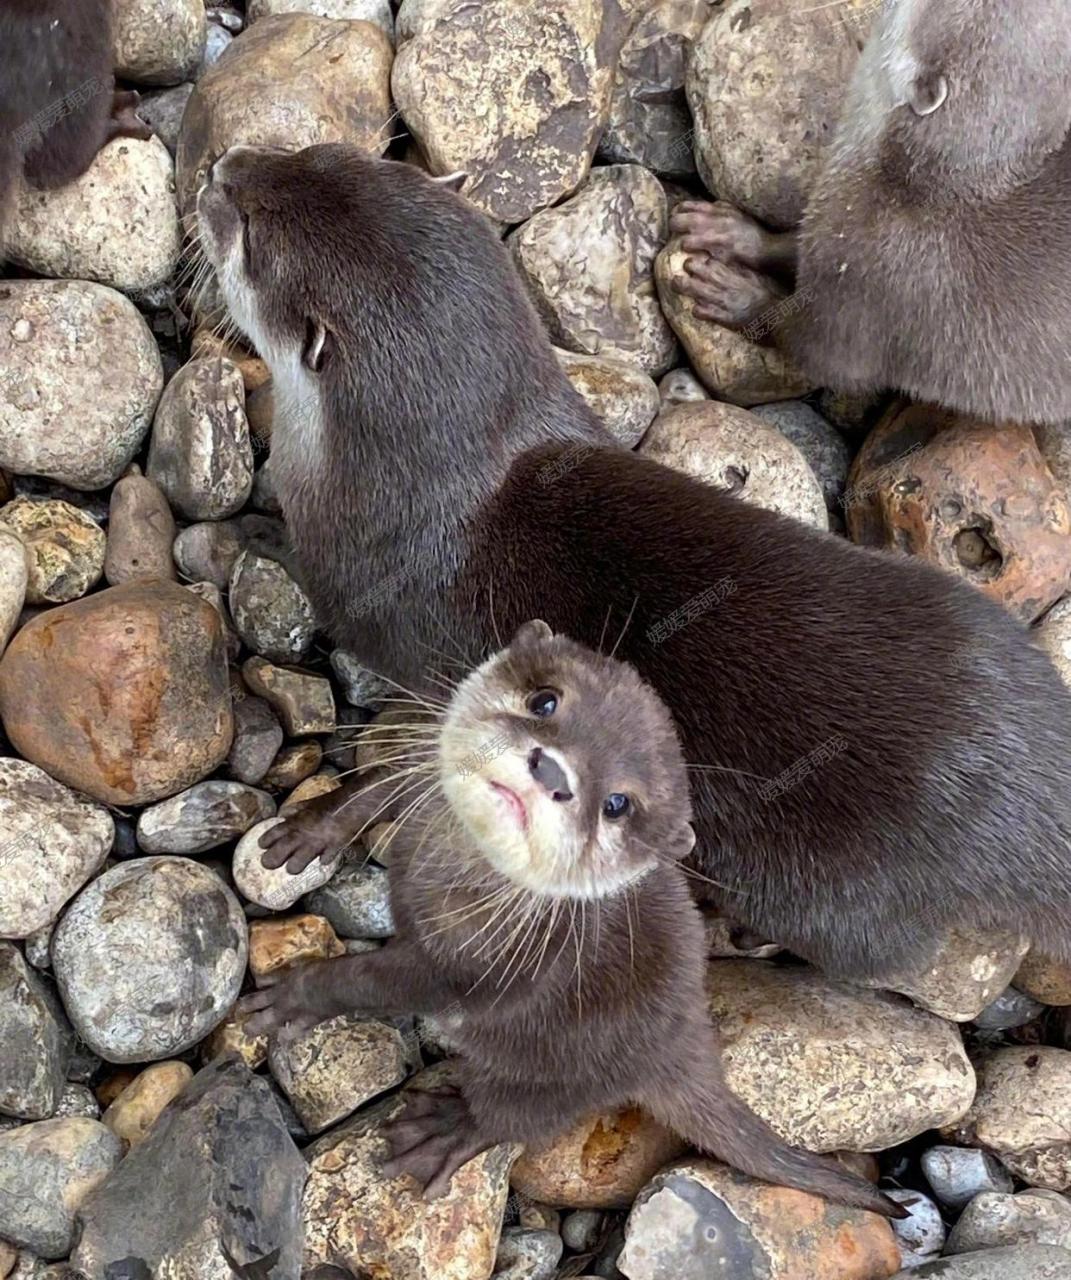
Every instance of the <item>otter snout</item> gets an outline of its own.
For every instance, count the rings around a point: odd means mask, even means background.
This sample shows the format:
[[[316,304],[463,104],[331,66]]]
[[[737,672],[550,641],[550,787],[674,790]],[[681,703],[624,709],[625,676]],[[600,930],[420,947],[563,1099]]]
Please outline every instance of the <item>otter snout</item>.
[[[572,799],[572,792],[569,787],[569,781],[565,771],[551,753],[537,746],[528,755],[528,767],[532,776],[550,795],[552,799],[563,802]]]

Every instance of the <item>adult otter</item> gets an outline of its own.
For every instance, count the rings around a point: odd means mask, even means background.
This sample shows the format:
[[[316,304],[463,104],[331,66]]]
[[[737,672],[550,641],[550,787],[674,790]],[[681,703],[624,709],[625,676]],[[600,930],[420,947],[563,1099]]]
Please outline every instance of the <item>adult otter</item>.
[[[104,143],[118,136],[149,138],[152,130],[133,114],[139,96],[134,91],[116,91],[114,84],[111,9],[110,0],[0,0],[0,248],[11,195],[21,173],[34,188],[61,187],[82,175]]]
[[[916,559],[863,550],[754,506],[614,445],[565,378],[503,247],[481,215],[413,168],[329,144],[294,153],[238,149],[218,160],[199,199],[200,228],[233,314],[271,366],[277,393],[272,463],[285,514],[318,615],[334,640],[403,685],[433,692],[442,649],[471,665],[526,619],[544,615],[554,629],[598,649],[601,636],[656,689],[674,714],[694,776],[695,862],[726,913],[835,974],[872,977],[925,960],[950,924],[1019,924],[1041,944],[1067,951],[1071,890],[1071,700],[1053,668],[1011,617],[980,593]],[[290,819],[271,855],[296,867],[353,835],[337,793]]]
[[[245,999],[250,1034],[307,1026],[353,1009],[454,1014],[460,1088],[414,1099],[388,1133],[396,1154],[387,1173],[412,1173],[431,1196],[441,1192],[458,1166],[495,1143],[543,1141],[590,1112],[636,1102],[703,1150],[756,1176],[897,1217],[897,1208],[870,1184],[821,1158],[789,1148],[725,1084],[705,994],[706,950],[702,923],[679,862],[693,847],[688,779],[671,716],[633,669],[553,634],[543,622],[528,622],[505,649],[468,676],[425,728],[389,735],[399,745],[383,779],[357,799],[374,811],[385,793],[394,797],[385,811],[402,819],[391,843],[391,901],[398,934],[380,951],[316,964]]]
[[[816,383],[858,392],[893,388],[982,418],[1040,423],[1071,419],[1071,380],[1067,375],[1071,312],[1071,6],[1064,0],[1036,0],[1020,6],[1001,0],[890,0],[880,13],[857,68],[839,129],[809,200],[801,230],[777,236],[727,205],[679,204],[670,225],[693,254],[678,288],[698,300],[697,317],[765,336],[787,351]],[[796,293],[791,305],[780,307],[794,276]]]

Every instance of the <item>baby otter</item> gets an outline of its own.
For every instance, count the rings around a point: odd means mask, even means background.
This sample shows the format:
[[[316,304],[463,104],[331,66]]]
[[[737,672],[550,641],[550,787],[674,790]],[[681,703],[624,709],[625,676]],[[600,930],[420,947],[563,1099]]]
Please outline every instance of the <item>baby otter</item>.
[[[20,176],[36,188],[55,188],[73,181],[86,170],[102,146],[115,137],[150,138],[152,130],[134,115],[138,94],[114,89],[111,0],[0,0],[0,246],[13,191]]]
[[[670,225],[693,255],[678,289],[697,300],[696,316],[773,340],[817,383],[860,393],[891,388],[986,419],[1057,423],[1071,418],[1071,380],[1066,375],[1071,326],[1071,9],[1066,0],[1037,0],[1018,5],[996,0],[888,0],[859,61],[840,125],[798,231],[771,233],[728,205],[679,204]],[[793,285],[793,305],[774,310]]]
[[[687,774],[670,713],[632,668],[583,648],[536,620],[521,627],[510,645],[467,677],[426,731],[409,730],[386,779],[397,798],[383,806],[383,780],[357,798],[362,821],[380,809],[406,816],[392,842],[391,897],[398,933],[381,951],[323,962],[246,998],[250,1033],[309,1026],[348,1010],[459,1014],[459,1089],[415,1096],[388,1134],[395,1154],[387,1173],[411,1173],[430,1195],[442,1193],[458,1166],[495,1143],[543,1141],[586,1113],[635,1102],[703,1150],[753,1175],[894,1216],[897,1207],[868,1183],[817,1156],[790,1148],[726,1086],[704,992],[705,948],[702,924],[679,863],[694,845]]]

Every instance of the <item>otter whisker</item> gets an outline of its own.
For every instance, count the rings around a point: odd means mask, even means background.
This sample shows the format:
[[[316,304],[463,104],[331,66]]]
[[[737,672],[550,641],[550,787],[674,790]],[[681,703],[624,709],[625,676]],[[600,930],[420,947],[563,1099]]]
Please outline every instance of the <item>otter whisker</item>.
[[[625,635],[632,620],[639,598],[638,593],[634,598],[633,602],[621,631],[609,655],[611,660],[615,658],[618,649]]]

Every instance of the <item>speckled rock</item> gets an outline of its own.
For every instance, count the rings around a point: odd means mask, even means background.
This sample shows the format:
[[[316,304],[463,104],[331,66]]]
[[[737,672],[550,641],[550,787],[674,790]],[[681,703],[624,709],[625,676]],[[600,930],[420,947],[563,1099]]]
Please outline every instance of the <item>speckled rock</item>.
[[[75,901],[57,927],[52,944],[53,964],[64,1005],[82,1040],[109,1062],[152,1062],[174,1056],[201,1040],[233,1005],[239,991],[247,959],[246,923],[237,899],[213,871],[182,857],[158,857],[124,861],[94,881]]]
[[[589,170],[593,153],[608,112],[612,59],[622,35],[617,7],[592,0],[546,0],[536,7],[524,0],[488,0],[476,8],[462,0],[443,0],[432,5],[406,0],[398,16],[399,49],[392,76],[393,97],[434,174],[468,173],[465,197],[498,222],[518,223],[576,189]]]
[[[812,383],[777,348],[752,341],[741,333],[694,317],[695,300],[677,290],[676,283],[684,273],[684,262],[689,255],[680,249],[676,236],[662,250],[655,261],[654,276],[663,313],[679,339],[695,372],[708,390],[720,399],[746,407],[798,397],[813,389]]]
[[[1017,1046],[997,1050],[978,1064],[978,1093],[967,1115],[946,1130],[957,1142],[980,1146],[996,1155],[1012,1173],[1032,1186],[1064,1191],[1071,1188],[1071,1137],[1066,1120],[1071,1104],[1071,1051],[1041,1046]]]
[[[67,1117],[28,1124],[0,1135],[0,1236],[47,1259],[63,1258],[69,1253],[76,1236],[76,1216],[86,1197],[120,1161],[122,1150],[119,1140],[100,1122],[83,1117]]]
[[[160,356],[150,329],[130,300],[112,289],[86,281],[5,281],[0,289],[0,467],[15,473],[45,476],[78,489],[100,489],[116,479],[135,455],[149,424],[164,381]],[[76,420],[77,432],[67,429]]]
[[[676,1164],[656,1175],[638,1197],[626,1225],[625,1246],[617,1263],[628,1280],[665,1280],[669,1278],[766,1276],[773,1280],[887,1280],[900,1266],[900,1255],[888,1222],[875,1214],[840,1207],[811,1195],[751,1180],[727,1167],[707,1160],[695,1159]]]
[[[867,991],[827,978],[808,968],[787,969],[752,960],[719,960],[709,965],[711,1010],[723,1040],[727,1084],[789,1141],[814,1151],[881,1151],[933,1128],[955,1122],[968,1110],[974,1097],[975,1079],[957,1028],[888,994]]]
[[[271,1275],[274,1280],[296,1280],[300,1271],[301,1239],[300,1201],[305,1165],[286,1130],[268,1083],[236,1060],[223,1059],[202,1069],[185,1089],[180,1102],[167,1108],[144,1140],[132,1149],[115,1173],[82,1204],[84,1231],[71,1263],[90,1280],[109,1280],[120,1276],[167,1277],[171,1280],[234,1280],[235,1275]],[[140,1259],[144,1271],[129,1271],[130,1259]]]
[[[17,201],[6,246],[8,256],[40,275],[95,281],[126,292],[140,292],[154,288],[173,276],[183,242],[175,200],[174,165],[168,150],[158,138],[145,140],[116,139],[99,151],[86,172],[70,184],[47,191],[24,186]]]
[[[821,487],[800,451],[779,432],[742,408],[714,401],[680,405],[660,414],[648,431],[639,450],[643,455],[692,475],[756,505],[787,515],[819,529],[828,529],[828,517]]]
[[[238,1055],[250,1070],[256,1070],[267,1061],[269,1039],[268,1035],[251,1035],[245,1027],[252,1014],[240,1014],[235,1006],[224,1019],[205,1039],[200,1046],[200,1061],[206,1065],[221,1055]]]
[[[984,1251],[931,1261],[917,1268],[899,1272],[892,1280],[1071,1280],[1071,1252],[1057,1247],[1028,1245]]]
[[[54,1118],[69,1116],[81,1116],[93,1119],[101,1119],[101,1109],[93,1092],[86,1085],[68,1082],[64,1085]]]
[[[310,673],[276,666],[258,657],[247,659],[242,669],[243,678],[252,692],[265,698],[279,714],[288,735],[292,737],[313,733],[327,733],[335,729],[335,709],[330,683],[327,679]]]
[[[381,153],[389,142],[391,43],[383,31],[371,23],[336,22],[304,13],[288,13],[261,18],[237,38],[219,61],[200,78],[186,110],[177,153],[177,179],[180,210],[188,214],[208,168],[230,145],[280,145],[293,149],[324,142],[347,142],[369,152]]]
[[[178,533],[173,544],[173,557],[178,568],[187,579],[195,581],[207,580],[212,582],[221,590],[227,590],[234,565],[243,548],[244,541],[239,524],[234,521],[192,523]]]
[[[845,488],[852,455],[847,443],[832,425],[809,405],[799,400],[789,400],[756,406],[753,410],[756,416],[776,428],[800,450],[821,485],[828,510],[840,514],[842,497]]]
[[[388,1151],[380,1129],[402,1109],[400,1095],[362,1109],[361,1113],[312,1143],[304,1152],[310,1166],[303,1207],[306,1239],[304,1265],[309,1269],[329,1261],[359,1271],[411,1280],[485,1280],[491,1274],[509,1185],[509,1167],[515,1148],[498,1145],[458,1169],[445,1196],[431,1202],[424,1201],[409,1178],[386,1179],[379,1168]],[[429,1074],[424,1080],[431,1084],[436,1076]]]
[[[375,709],[387,698],[396,696],[397,690],[387,682],[360,664],[353,655],[342,649],[334,649],[330,656],[331,668],[342,687],[344,699],[352,706]]]
[[[103,530],[87,513],[62,500],[37,501],[26,497],[18,497],[0,508],[0,527],[16,535],[25,544],[27,573],[26,601],[31,604],[64,603],[81,597],[101,579],[107,542]]]
[[[555,343],[568,350],[626,360],[656,377],[679,361],[676,340],[661,311],[651,283],[654,260],[667,235],[666,197],[656,178],[638,165],[618,165],[595,169],[579,192],[565,203],[537,214],[508,238],[515,260]]]
[[[952,1212],[960,1210],[975,1197],[984,1192],[1009,1192],[1014,1188],[1011,1176],[994,1156],[976,1148],[965,1148],[939,1145],[926,1150],[921,1157],[922,1168],[939,1201]]]
[[[585,400],[617,442],[630,449],[636,445],[659,410],[661,400],[655,382],[637,366],[629,362],[556,349],[556,354],[574,388]]]
[[[274,712],[264,699],[247,695],[234,701],[234,739],[228,759],[228,769],[232,776],[242,782],[253,785],[262,781],[284,740],[283,730]]]
[[[890,1199],[907,1209],[910,1216],[906,1219],[890,1221],[901,1256],[901,1265],[912,1267],[939,1256],[944,1248],[947,1233],[939,1206],[927,1196],[913,1190],[895,1188],[886,1192]]]
[[[274,663],[298,662],[306,653],[312,643],[315,627],[312,605],[303,591],[279,562],[244,551],[240,554],[233,569],[230,586],[230,601],[236,627],[248,648]]]
[[[314,1135],[323,1132],[371,1099],[403,1082],[407,1073],[407,1048],[401,1033],[389,1024],[352,1015],[343,1015],[321,1023],[295,1040],[276,1039],[270,1044],[268,1062],[273,1075],[284,1090],[308,1133]]]
[[[113,588],[37,616],[17,632],[0,662],[0,705],[5,731],[19,752],[56,778],[102,801],[123,805],[149,803],[189,786],[223,762],[231,744],[232,722],[220,617],[211,606],[176,584],[139,582]]]
[[[994,1031],[1007,1030],[1024,1026],[1041,1015],[1045,1008],[1044,1004],[1010,986],[983,1009],[972,1021],[977,1028],[986,1031]]]
[[[324,749],[316,739],[306,739],[288,744],[279,751],[265,777],[265,786],[287,790],[295,787],[315,773],[323,761]]]
[[[137,109],[138,116],[148,124],[173,157],[176,151],[182,118],[189,98],[195,88],[191,82],[169,88],[143,93]]]
[[[289,967],[345,954],[345,948],[325,918],[306,913],[290,917],[256,920],[251,925],[249,939],[249,969],[258,984],[268,975]]]
[[[504,1228],[500,1238],[496,1255],[494,1276],[495,1280],[554,1280],[564,1245],[558,1232],[550,1229],[530,1229],[523,1226]]]
[[[576,1208],[610,1208],[629,1204],[657,1171],[685,1151],[686,1144],[676,1135],[634,1107],[583,1119],[543,1146],[527,1148],[515,1164],[510,1181],[517,1192],[546,1204]]]
[[[291,792],[279,806],[279,814],[286,814],[306,800],[311,800],[338,788],[340,784],[336,777],[326,773],[320,773],[306,779]]]
[[[204,852],[235,840],[254,825],[274,816],[276,805],[268,793],[238,782],[209,779],[140,812],[137,824],[137,836],[140,847],[147,853],[191,854]]]
[[[848,0],[833,13],[806,0],[791,0],[780,6],[755,8],[750,0],[728,0],[714,15],[696,41],[686,71],[686,93],[694,117],[696,162],[706,188],[772,226],[794,227],[802,217],[807,194],[842,111],[844,96],[866,33],[836,19],[852,8],[874,11],[868,0]]]
[[[58,1110],[72,1048],[71,1030],[50,986],[29,967],[18,950],[10,942],[0,942],[0,1113],[26,1120],[46,1119]]]
[[[575,1210],[564,1217],[561,1224],[561,1235],[564,1243],[570,1250],[580,1253],[588,1253],[595,1249],[601,1237],[605,1218],[601,1212],[593,1210]]]
[[[228,360],[191,360],[169,383],[156,410],[146,473],[160,486],[176,511],[191,520],[219,520],[238,512],[249,496],[253,480],[253,458],[244,406],[244,387],[239,369]]]
[[[202,60],[206,35],[206,21],[203,0],[114,0],[113,36],[116,74],[121,78],[145,84],[178,84],[192,77]]]
[[[1071,1006],[1071,965],[1039,952],[1031,951],[1026,955],[1013,980],[1015,987],[1043,1004],[1053,1006]]]
[[[710,395],[696,376],[690,369],[678,368],[664,375],[658,383],[661,407],[665,409],[677,404],[688,403],[711,399]]]
[[[28,562],[25,545],[17,534],[7,529],[0,529],[0,653],[2,653],[17,624],[24,604],[28,579]]]
[[[14,1246],[0,1240],[0,1280],[5,1280],[13,1271],[18,1261],[18,1253]]]
[[[380,939],[392,936],[395,928],[391,910],[388,873],[380,867],[357,862],[344,864],[330,881],[309,894],[305,904],[308,910],[326,918],[340,937]]]
[[[394,34],[394,19],[390,0],[247,0],[247,16],[249,23],[273,14],[302,12],[321,17],[339,20],[359,20],[375,23],[392,41]]]
[[[193,1077],[193,1071],[185,1062],[168,1061],[153,1064],[138,1074],[109,1105],[102,1118],[103,1123],[130,1146],[136,1146],[144,1140],[164,1108],[179,1095]]]
[[[1051,1190],[1031,1189],[1015,1195],[988,1192],[979,1194],[966,1207],[949,1236],[947,1254],[954,1255],[1004,1246],[1030,1244],[1052,1245],[1071,1250],[1071,1204],[1065,1196]]]
[[[236,886],[241,894],[250,901],[275,911],[287,910],[304,894],[325,884],[340,868],[337,860],[328,862],[321,858],[314,860],[299,875],[293,875],[283,867],[272,870],[261,865],[263,853],[259,843],[261,835],[283,819],[274,817],[259,822],[245,833],[236,847],[232,862],[232,872]]]

